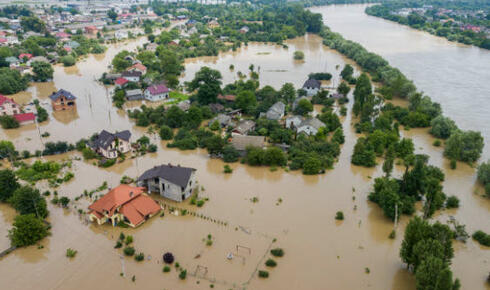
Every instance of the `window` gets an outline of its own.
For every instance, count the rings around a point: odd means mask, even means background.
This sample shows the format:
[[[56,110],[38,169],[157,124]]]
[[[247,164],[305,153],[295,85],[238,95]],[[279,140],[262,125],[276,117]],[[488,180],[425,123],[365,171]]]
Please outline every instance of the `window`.
[[[157,183],[159,182],[159,178],[157,177],[158,178],[154,178],[154,182]]]

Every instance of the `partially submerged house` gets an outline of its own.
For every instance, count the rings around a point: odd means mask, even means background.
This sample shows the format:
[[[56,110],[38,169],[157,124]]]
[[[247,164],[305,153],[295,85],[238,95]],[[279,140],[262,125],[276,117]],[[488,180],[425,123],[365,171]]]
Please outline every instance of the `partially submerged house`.
[[[89,206],[89,220],[100,225],[109,221],[115,227],[119,222],[123,222],[132,227],[138,226],[162,210],[161,206],[154,200],[145,194],[143,187],[135,187],[123,184],[118,186],[99,199]]]
[[[304,84],[302,88],[306,91],[307,95],[308,96],[312,96],[317,94],[320,90],[321,86],[321,82],[318,80],[310,78]]]
[[[131,82],[138,82],[140,79],[142,75],[143,74],[139,71],[126,71],[121,74],[121,77]]]
[[[232,137],[231,144],[240,154],[242,156],[244,156],[246,152],[247,147],[256,147],[263,148],[265,145],[265,137],[263,136],[256,136],[240,135],[236,135]]]
[[[55,111],[72,110],[76,109],[76,97],[70,92],[63,89],[61,89],[48,96],[51,100],[53,110]]]
[[[34,123],[35,121],[35,114],[31,112],[23,112],[23,111],[20,105],[16,103],[13,99],[0,95],[0,116],[11,116],[15,118],[19,123],[23,124],[30,123]]]
[[[145,99],[146,99],[150,101],[158,101],[165,100],[169,98],[169,89],[163,84],[155,84],[150,86],[146,89],[144,93]]]
[[[138,180],[138,185],[147,188],[148,192],[157,192],[162,196],[169,199],[180,202],[190,197],[197,185],[195,173],[197,169],[185,167],[177,166],[170,164],[164,165],[156,166],[148,170],[141,175]]]
[[[135,89],[131,90],[126,90],[126,99],[129,101],[140,100],[144,99],[142,90],[140,89]]]
[[[141,63],[137,63],[135,64],[129,68],[128,67],[128,71],[138,71],[142,73],[143,75],[146,74],[147,71],[147,67]]]
[[[130,142],[131,134],[129,130],[113,133],[115,134],[109,132],[103,129],[97,136],[93,142],[91,142],[90,147],[96,152],[100,154],[104,157],[109,159],[113,159],[118,157],[119,153],[128,153],[131,149],[131,144]]]
[[[308,118],[304,120],[297,126],[297,134],[304,133],[308,135],[316,135],[321,127],[325,127],[325,124],[316,118]]]

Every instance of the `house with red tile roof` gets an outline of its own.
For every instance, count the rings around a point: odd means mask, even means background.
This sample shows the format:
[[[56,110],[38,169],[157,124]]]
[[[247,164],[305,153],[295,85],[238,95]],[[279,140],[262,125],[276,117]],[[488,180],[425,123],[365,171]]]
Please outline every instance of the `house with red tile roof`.
[[[55,35],[56,38],[59,39],[64,40],[68,40],[71,36],[71,35],[65,32],[61,31],[62,32],[57,32]]]
[[[18,58],[21,60],[27,59],[28,60],[32,58],[33,56],[32,54],[28,53],[21,53]]]
[[[136,71],[141,72],[142,75],[146,74],[147,70],[147,67],[141,63],[137,63],[135,64],[128,69],[128,71]]]
[[[146,99],[150,101],[158,101],[165,100],[169,98],[169,89],[163,84],[155,84],[150,86],[146,89],[144,94],[145,98]]]
[[[96,27],[92,25],[91,26],[87,26],[84,28],[86,33],[92,35],[96,35],[98,31],[97,27]]]
[[[20,124],[27,124],[34,123],[36,118],[34,113],[30,112],[31,113],[25,113],[17,114],[13,116]]]
[[[161,211],[161,206],[154,200],[144,193],[145,188],[141,187],[135,187],[128,185],[122,184],[111,190],[105,195],[89,206],[89,220],[100,225],[109,221],[114,227],[120,222],[125,223],[132,227],[137,227],[150,218]]]
[[[127,79],[120,77],[118,78],[114,81],[114,82],[116,86],[116,87],[121,88],[125,86],[129,81]]]

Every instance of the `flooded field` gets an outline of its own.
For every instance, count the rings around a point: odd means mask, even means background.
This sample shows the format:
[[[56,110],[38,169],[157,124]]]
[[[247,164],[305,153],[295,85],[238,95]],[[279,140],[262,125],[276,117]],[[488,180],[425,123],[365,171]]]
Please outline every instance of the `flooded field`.
[[[73,160],[74,179],[58,188],[59,196],[77,197],[85,190],[95,189],[106,180],[111,188],[117,186],[122,176],[136,177],[152,166],[168,162],[196,168],[199,184],[204,187],[201,196],[210,198],[201,209],[186,203],[175,205],[227,224],[189,215],[175,216],[166,211],[164,217],[156,216],[136,230],[89,224],[77,212],[78,207],[85,210],[91,200],[83,197],[67,210],[49,204],[52,234],[40,243],[44,248],[31,247],[17,250],[0,260],[1,285],[8,285],[8,289],[109,289],[209,289],[211,283],[217,289],[415,289],[414,279],[401,262],[398,254],[407,218],[403,217],[398,226],[396,240],[388,239],[394,224],[385,218],[377,206],[366,201],[373,179],[383,174],[381,168],[367,169],[350,165],[350,157],[357,137],[351,126],[351,113],[342,121],[346,140],[334,169],[320,176],[305,176],[298,172],[272,171],[263,167],[250,167],[237,163],[231,164],[233,174],[223,174],[223,161],[209,158],[205,150],[183,151],[169,149],[154,136],[152,142],[160,145],[158,152],[127,160],[108,169],[102,169],[83,161]],[[137,129],[124,112],[113,107],[106,89],[94,81],[105,71],[113,55],[122,49],[133,49],[144,42],[140,40],[110,47],[105,55],[91,56],[75,68],[56,67],[54,84],[39,84],[14,98],[28,101],[35,96],[45,100],[54,89],[65,88],[79,96],[78,111],[75,115],[54,117],[40,129],[51,133],[49,140],[66,140],[72,142],[102,129],[113,130],[130,129],[136,135],[141,135],[145,129]],[[310,72],[327,71],[335,75],[331,83],[338,84],[338,75],[345,61],[341,55],[322,46],[319,37],[309,36],[287,41],[289,49],[256,43],[235,52],[224,53],[217,58],[203,58],[187,60],[185,80],[189,80],[202,64],[221,69],[225,83],[235,81],[237,71],[247,72],[250,63],[260,67],[260,83],[278,88],[285,82],[291,82],[300,87]],[[490,201],[481,197],[483,189],[476,184],[475,169],[460,163],[455,171],[449,169],[440,149],[432,146],[432,139],[425,130],[401,131],[414,140],[417,151],[431,155],[430,163],[445,168],[444,193],[459,196],[462,205],[458,210],[442,211],[435,218],[446,222],[451,215],[466,226],[469,233],[478,229],[489,230]],[[484,281],[490,267],[490,252],[469,239],[466,244],[456,242],[452,268],[455,276],[461,279],[464,289],[490,289]],[[20,150],[41,148],[35,125],[1,133],[0,139],[11,139]],[[151,259],[138,263],[132,258],[125,258],[114,246],[121,231],[133,235],[136,251],[150,255]],[[279,265],[271,270],[269,279],[259,279],[254,273],[256,268],[263,269],[269,247],[282,247],[286,256],[276,259]],[[186,281],[180,281],[174,267],[170,273],[162,273],[161,255],[168,251],[174,254],[178,263],[189,272]],[[6,236],[15,212],[4,205],[0,205],[0,247],[8,247]],[[296,48],[305,52],[305,63],[298,63],[291,57]],[[76,249],[79,253],[72,261],[65,257],[66,248]],[[44,159],[74,159],[78,152]],[[333,218],[340,209],[347,216],[341,223]],[[209,233],[215,242],[207,247],[203,241]],[[230,253],[237,254],[232,261],[225,257]],[[396,168],[395,176],[401,175],[402,168]],[[229,64],[234,64],[235,72],[229,72]],[[259,199],[255,204],[250,200],[255,197]]]

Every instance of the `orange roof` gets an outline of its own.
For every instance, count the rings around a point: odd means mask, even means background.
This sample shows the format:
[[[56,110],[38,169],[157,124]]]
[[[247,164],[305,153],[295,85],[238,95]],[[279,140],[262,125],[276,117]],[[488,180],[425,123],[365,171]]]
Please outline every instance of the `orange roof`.
[[[120,211],[134,226],[138,225],[144,221],[146,216],[151,214],[152,215],[160,211],[161,208],[156,201],[145,195],[139,195],[139,196],[127,203],[122,206]]]
[[[224,95],[218,95],[218,97],[217,98],[221,100],[231,101],[235,101],[236,100],[236,96],[232,95],[228,95],[222,96]]]
[[[141,71],[146,71],[147,69],[145,65],[144,67],[144,65],[140,63],[137,63],[135,64],[128,69],[130,70],[137,69]]]
[[[161,209],[157,202],[147,196],[142,194],[144,191],[144,187],[135,187],[123,184],[113,189],[89,206],[89,209],[97,216],[103,216],[106,210],[110,218],[116,211],[119,207],[119,212],[125,216],[133,225],[137,225],[144,221],[146,215],[156,213]]]

